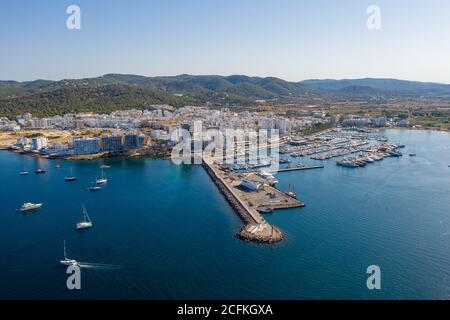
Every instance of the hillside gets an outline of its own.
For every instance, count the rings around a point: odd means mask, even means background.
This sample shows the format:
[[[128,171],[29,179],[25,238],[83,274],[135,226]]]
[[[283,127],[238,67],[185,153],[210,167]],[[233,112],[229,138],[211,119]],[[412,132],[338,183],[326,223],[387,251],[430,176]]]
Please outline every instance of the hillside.
[[[113,74],[108,74],[101,77],[82,79],[70,79],[58,81],[39,80],[23,82],[7,81],[0,81],[0,116],[7,116],[12,118],[21,113],[30,112],[39,116],[48,116],[71,111],[84,111],[109,112],[120,109],[141,107],[146,104],[165,103],[181,106],[188,104],[239,105],[245,106],[254,104],[256,99],[281,99],[294,96],[299,97],[310,94],[305,86],[301,84],[290,83],[276,78],[264,78],[241,76],[198,76],[184,75],[169,77],[147,77],[135,75]]]
[[[393,95],[436,96],[450,96],[450,85],[444,84],[424,82],[411,81],[392,79],[381,79],[365,78],[363,79],[356,79],[350,80],[346,79],[342,80],[333,80],[329,79],[325,80],[306,80],[299,83],[302,84],[320,92],[321,91],[326,91],[333,92],[338,94],[339,91],[347,93],[353,90],[358,94],[364,91],[385,95]]]
[[[233,105],[246,106],[254,105],[256,100],[265,100],[269,103],[297,103],[307,101],[312,98],[329,97],[363,98],[376,96],[380,97],[403,96],[450,97],[450,85],[390,79],[374,79],[370,78],[350,80],[308,80],[295,83],[272,77],[263,78],[240,75],[225,76],[209,75],[200,76],[188,75],[161,77],[150,77],[122,74],[107,74],[100,77],[81,79],[67,79],[58,81],[40,80],[20,82],[14,81],[0,81],[0,116],[14,117],[25,112],[30,112],[38,116],[48,116],[70,112],[90,111],[99,112],[110,112],[115,110],[142,107],[146,104],[167,103],[177,106],[207,104],[221,106]]]

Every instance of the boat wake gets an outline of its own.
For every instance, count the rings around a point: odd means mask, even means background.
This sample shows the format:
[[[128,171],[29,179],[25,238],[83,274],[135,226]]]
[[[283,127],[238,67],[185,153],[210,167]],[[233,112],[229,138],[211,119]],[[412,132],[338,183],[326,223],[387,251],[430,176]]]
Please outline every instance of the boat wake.
[[[85,269],[107,270],[117,270],[122,269],[122,266],[109,264],[92,263],[86,262],[78,262],[78,266]]]
[[[440,221],[440,223],[444,230],[443,236],[450,236],[450,229],[449,224],[447,220],[442,220],[444,221]]]

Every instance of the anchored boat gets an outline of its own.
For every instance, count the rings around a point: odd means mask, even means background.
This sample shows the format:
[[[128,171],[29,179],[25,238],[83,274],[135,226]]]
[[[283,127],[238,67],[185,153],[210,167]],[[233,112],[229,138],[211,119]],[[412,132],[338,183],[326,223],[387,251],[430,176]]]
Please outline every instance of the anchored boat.
[[[107,184],[108,181],[105,174],[104,175],[104,171],[102,167],[102,175],[100,179],[96,179],[96,184],[99,185],[103,185]]]
[[[71,172],[70,175],[65,177],[65,181],[70,182],[76,181],[77,179],[73,174],[73,168],[71,168]]]
[[[93,225],[87,212],[84,206],[84,204],[82,204],[83,215],[83,219],[81,222],[77,223],[75,229],[78,230],[89,228],[91,228]]]
[[[24,203],[19,210],[21,212],[25,212],[35,210],[41,208],[43,204],[41,203],[33,204],[35,203]]]

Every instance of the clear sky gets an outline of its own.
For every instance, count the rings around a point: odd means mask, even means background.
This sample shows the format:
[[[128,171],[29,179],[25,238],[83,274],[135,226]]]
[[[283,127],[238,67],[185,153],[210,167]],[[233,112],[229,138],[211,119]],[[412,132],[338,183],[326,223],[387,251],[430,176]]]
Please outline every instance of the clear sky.
[[[130,73],[150,76],[187,74],[242,74],[256,76],[274,76],[293,81],[315,78],[339,78],[382,77],[450,83],[450,1],[446,0],[108,0],[0,0],[0,80],[20,80],[77,78],[96,76],[108,73]],[[81,30],[69,31],[66,27],[66,7],[75,3],[81,7]],[[381,9],[381,30],[370,30],[366,27],[367,7],[376,3]]]

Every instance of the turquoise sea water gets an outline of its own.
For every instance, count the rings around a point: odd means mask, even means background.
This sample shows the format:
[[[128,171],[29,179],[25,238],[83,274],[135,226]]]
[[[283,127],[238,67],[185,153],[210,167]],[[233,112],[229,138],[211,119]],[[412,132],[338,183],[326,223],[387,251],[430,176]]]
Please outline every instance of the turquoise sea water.
[[[0,152],[0,186],[2,231],[0,235],[0,299],[23,298],[101,299],[116,298],[143,299],[432,299],[449,299],[450,293],[450,134],[436,132],[388,130],[384,133],[391,139],[408,145],[402,158],[391,158],[357,169],[337,167],[334,160],[320,161],[298,158],[303,163],[324,163],[325,169],[277,174],[280,189],[288,191],[290,185],[295,185],[295,191],[306,204],[305,208],[277,211],[266,218],[286,233],[286,239],[277,245],[264,245],[242,242],[234,236],[243,225],[202,168],[198,166],[177,166],[165,160],[119,158],[85,162],[61,162],[62,168],[56,170],[54,161],[33,158],[4,151]],[[82,290],[70,292],[66,287],[65,269],[57,264],[63,254],[63,240],[67,241],[69,256],[82,262]],[[367,267],[374,264],[380,266],[382,274],[382,291],[369,291],[366,286]],[[102,162],[112,166],[106,172],[110,183],[98,193],[86,191],[99,172]],[[76,232],[73,225],[82,218],[81,205],[83,201],[95,225],[91,230]],[[43,209],[27,215],[15,211],[23,202],[44,202]],[[79,181],[71,183],[63,181],[72,168]],[[35,175],[34,171],[38,167],[48,169],[45,175]],[[25,168],[31,173],[27,176],[18,175]],[[412,149],[418,157],[407,157]]]

